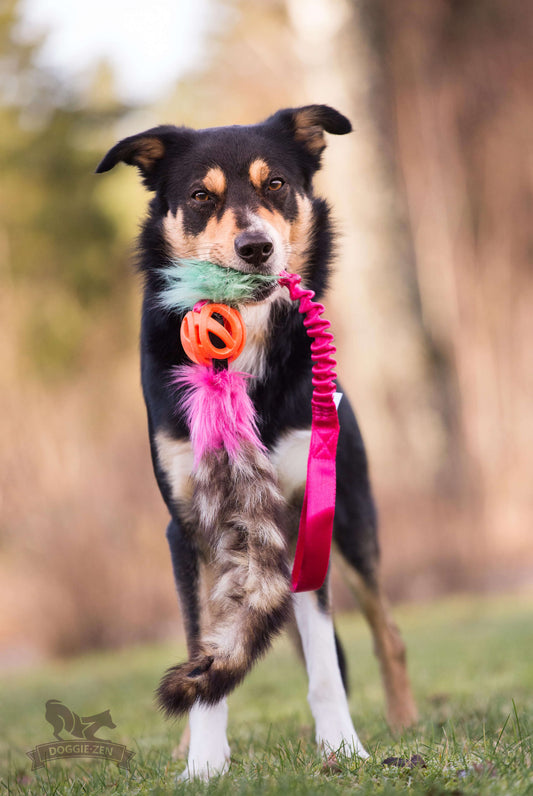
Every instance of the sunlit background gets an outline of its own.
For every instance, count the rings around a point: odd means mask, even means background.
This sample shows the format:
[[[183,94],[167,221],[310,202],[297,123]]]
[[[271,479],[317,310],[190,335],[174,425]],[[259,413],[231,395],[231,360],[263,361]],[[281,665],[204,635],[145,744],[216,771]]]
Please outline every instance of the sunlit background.
[[[380,516],[384,577],[392,600],[427,600],[445,592],[531,589],[533,582],[533,422],[531,408],[533,389],[533,6],[506,0],[288,0],[100,1],[6,0],[0,12],[0,430],[0,665],[167,636],[180,628],[165,535],[166,515],[152,475],[138,370],[139,282],[131,266],[133,243],[147,198],[134,170],[122,167],[109,175],[93,176],[99,159],[118,138],[166,121],[198,127],[259,121],[280,107],[327,102],[352,119],[355,133],[330,140],[318,186],[334,206],[341,238],[334,287],[327,304],[339,348],[339,372],[357,410],[368,448]],[[349,607],[351,597],[336,577],[336,602]]]

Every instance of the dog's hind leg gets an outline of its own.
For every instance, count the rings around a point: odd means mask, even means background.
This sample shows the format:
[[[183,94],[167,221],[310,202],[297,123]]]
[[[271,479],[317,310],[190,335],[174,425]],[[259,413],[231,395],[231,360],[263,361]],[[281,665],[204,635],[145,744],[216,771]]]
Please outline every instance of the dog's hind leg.
[[[352,589],[370,626],[373,636],[375,652],[379,661],[387,703],[387,717],[390,727],[396,730],[413,724],[417,719],[417,712],[407,672],[405,647],[399,631],[391,616],[379,578],[379,551],[377,539],[377,520],[368,478],[366,457],[360,433],[348,402],[342,400],[339,409],[341,428],[337,458],[337,496],[334,535],[337,550],[341,553],[341,570]]]
[[[309,681],[308,699],[315,722],[317,743],[327,751],[339,751],[345,754],[355,754],[362,758],[369,757],[357,735],[350,716],[347,698],[339,665],[334,628],[330,612],[326,585],[317,593],[306,592],[293,595],[294,611],[302,643]]]
[[[397,626],[393,619],[377,575],[375,580],[366,578],[344,563],[340,565],[346,580],[352,588],[363,613],[370,626],[374,642],[374,650],[379,662],[384,687],[387,706],[387,719],[391,729],[398,731],[417,722],[418,715],[407,671],[405,645]]]

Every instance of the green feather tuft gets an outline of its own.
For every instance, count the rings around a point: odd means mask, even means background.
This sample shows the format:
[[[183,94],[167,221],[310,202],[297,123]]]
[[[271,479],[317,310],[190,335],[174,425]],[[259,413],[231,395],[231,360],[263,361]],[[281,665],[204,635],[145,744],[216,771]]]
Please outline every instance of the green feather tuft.
[[[278,276],[245,273],[207,261],[186,259],[173,261],[163,272],[165,286],[160,293],[159,305],[170,311],[186,311],[192,308],[198,301],[205,300],[215,303],[223,303],[234,307],[252,298],[255,291],[277,282]]]

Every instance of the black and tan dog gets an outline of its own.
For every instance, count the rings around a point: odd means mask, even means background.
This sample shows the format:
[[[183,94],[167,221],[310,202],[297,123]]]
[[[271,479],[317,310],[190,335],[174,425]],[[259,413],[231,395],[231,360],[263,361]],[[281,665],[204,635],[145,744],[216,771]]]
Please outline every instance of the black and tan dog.
[[[350,121],[326,105],[281,110],[260,124],[198,130],[164,125],[119,141],[102,160],[97,172],[106,172],[120,161],[136,166],[153,196],[139,242],[140,267],[145,281],[141,339],[142,377],[155,475],[171,517],[167,532],[176,583],[187,634],[189,661],[166,672],[158,693],[167,714],[189,713],[191,735],[187,775],[204,777],[226,769],[229,759],[226,696],[241,680],[286,620],[297,622],[309,677],[309,700],[316,725],[316,740],[323,748],[366,756],[350,718],[345,690],[345,659],[332,623],[327,583],[318,593],[290,594],[288,573],[290,553],[294,548],[305,481],[311,417],[311,364],[309,343],[302,321],[285,288],[268,289],[241,308],[247,331],[247,346],[235,365],[253,376],[248,383],[267,457],[248,450],[245,464],[239,467],[221,452],[206,472],[195,470],[187,426],[179,411],[180,396],[169,384],[169,372],[187,361],[179,340],[181,315],[161,311],[160,297],[168,264],[185,259],[207,260],[230,269],[276,275],[284,269],[301,274],[303,283],[320,297],[327,287],[334,238],[328,203],[314,195],[312,181],[325,146],[325,133],[341,135],[351,131]],[[406,672],[404,646],[384,602],[379,576],[375,510],[369,485],[366,457],[358,425],[346,397],[339,406],[340,434],[337,461],[337,498],[334,534],[335,549],[372,629],[386,692],[389,723],[396,727],[412,723],[417,716]]]

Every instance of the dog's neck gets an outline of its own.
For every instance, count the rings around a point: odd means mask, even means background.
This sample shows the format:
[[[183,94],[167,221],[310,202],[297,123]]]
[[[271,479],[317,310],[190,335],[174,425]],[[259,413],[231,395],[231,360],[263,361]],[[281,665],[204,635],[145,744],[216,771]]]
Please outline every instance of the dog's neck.
[[[256,378],[261,379],[266,375],[266,352],[265,339],[269,332],[269,322],[274,302],[281,300],[277,294],[260,303],[245,305],[240,310],[246,329],[246,343],[244,349],[238,358],[229,366],[235,370],[239,370],[250,374]]]

